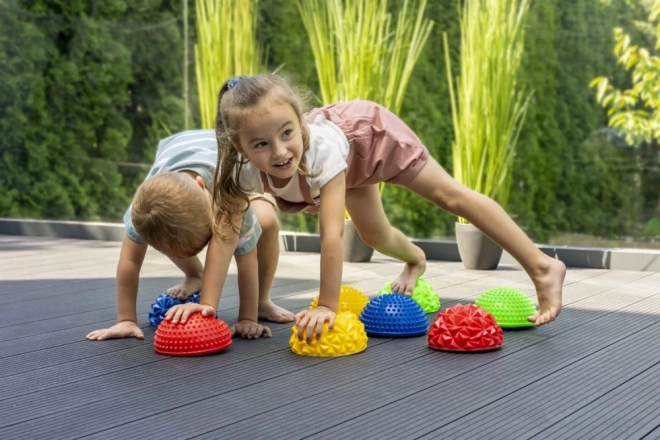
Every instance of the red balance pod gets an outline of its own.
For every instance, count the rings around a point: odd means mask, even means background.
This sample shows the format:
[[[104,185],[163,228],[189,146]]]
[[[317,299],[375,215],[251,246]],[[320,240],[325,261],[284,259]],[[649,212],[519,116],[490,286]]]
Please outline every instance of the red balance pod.
[[[190,315],[185,323],[172,324],[172,320],[164,320],[159,324],[154,337],[154,346],[156,353],[173,356],[192,356],[203,355],[222,351],[231,345],[232,340],[231,331],[225,322],[214,317],[206,317],[198,312]]]
[[[450,351],[482,351],[495,349],[501,347],[503,343],[503,332],[493,316],[480,307],[471,304],[467,305],[458,304],[439,313],[431,327],[428,334],[428,343],[431,348]]]

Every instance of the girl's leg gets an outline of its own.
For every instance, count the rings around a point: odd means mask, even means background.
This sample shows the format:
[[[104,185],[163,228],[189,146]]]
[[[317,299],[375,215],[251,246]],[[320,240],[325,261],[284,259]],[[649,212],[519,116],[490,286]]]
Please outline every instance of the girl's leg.
[[[538,326],[554,320],[561,310],[562,302],[562,288],[566,270],[562,262],[548,256],[538,249],[522,230],[517,226],[500,205],[491,199],[467,188],[456,181],[433,159],[429,158],[428,162],[411,183],[406,186],[411,190],[453,214],[467,219],[513,256],[522,266],[534,283],[539,301],[540,311],[528,319]]]
[[[424,252],[399,231],[391,226],[384,212],[377,184],[364,187],[356,188],[347,193],[346,202],[346,207],[356,228],[364,242],[378,251],[384,254],[403,261],[406,263],[404,270],[392,283],[392,291],[411,295],[417,279],[426,270],[426,260]]]
[[[276,213],[272,204],[266,200],[260,199],[251,200],[251,205],[262,229],[262,234],[259,239],[257,246],[258,274],[259,288],[259,299],[258,314],[259,318],[275,322],[290,322],[294,320],[294,314],[287,310],[274,304],[271,300],[269,294],[275,274],[279,259],[279,224]]]

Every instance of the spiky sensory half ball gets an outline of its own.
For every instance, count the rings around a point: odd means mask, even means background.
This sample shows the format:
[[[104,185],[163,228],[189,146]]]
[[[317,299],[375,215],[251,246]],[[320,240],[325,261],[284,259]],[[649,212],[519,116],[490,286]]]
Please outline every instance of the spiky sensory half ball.
[[[419,304],[409,297],[402,294],[386,294],[375,297],[371,300],[363,310],[360,316],[360,320],[365,324],[365,330],[369,336],[394,337],[404,337],[419,336],[425,334],[428,329],[428,321],[426,315]]]
[[[425,313],[435,313],[440,309],[441,305],[438,293],[434,289],[431,284],[419,277],[415,285],[411,298],[421,306]],[[391,293],[391,282],[389,282],[379,291],[379,295]]]
[[[292,326],[292,333],[289,342],[292,351],[296,354],[305,356],[322,357],[333,357],[344,356],[358,353],[366,349],[368,340],[364,327],[355,314],[346,312],[336,314],[334,327],[332,331],[329,331],[327,321],[324,325],[322,336],[318,339],[315,337],[309,344],[305,340],[299,341],[297,336],[298,332],[297,326]]]
[[[337,313],[349,312],[359,316],[365,305],[369,302],[369,298],[362,292],[354,287],[344,285],[341,286],[338,306]],[[319,296],[316,296],[310,306],[310,310],[318,306]]]
[[[149,321],[151,325],[156,327],[161,323],[169,309],[175,305],[191,302],[199,303],[200,299],[199,293],[195,292],[184,301],[173,298],[165,293],[160,293],[154,303],[152,303],[149,313]]]
[[[475,301],[475,305],[481,307],[494,316],[501,328],[509,328],[532,327],[536,324],[527,320],[527,317],[534,315],[536,312],[535,304],[521,291],[513,288],[505,287],[499,287],[485,292]]]
[[[174,324],[169,320],[162,321],[155,332],[154,341],[155,351],[160,354],[174,356],[191,356],[202,355],[222,351],[231,345],[232,339],[230,328],[225,322],[214,317],[205,317],[199,311],[190,315],[185,323]]]
[[[483,309],[472,304],[468,305],[458,304],[439,313],[431,327],[428,334],[428,343],[431,348],[450,351],[482,351],[494,349],[501,347],[503,343],[503,331],[497,324],[495,318]]]

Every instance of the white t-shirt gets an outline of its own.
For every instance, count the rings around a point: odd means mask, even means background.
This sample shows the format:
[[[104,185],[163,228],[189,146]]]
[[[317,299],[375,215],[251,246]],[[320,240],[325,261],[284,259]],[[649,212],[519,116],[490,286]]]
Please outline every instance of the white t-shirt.
[[[322,115],[317,115],[312,124],[308,124],[310,132],[310,147],[304,155],[309,169],[314,177],[306,177],[310,189],[310,195],[314,198],[318,197],[323,186],[347,168],[347,158],[349,150],[349,143],[341,129]],[[260,176],[260,172],[251,161],[243,166],[239,179],[239,183],[244,190],[260,193],[266,192]],[[269,175],[267,176],[268,182],[277,197],[293,202],[303,202],[304,200],[300,187],[299,180],[300,176],[297,172],[284,188],[275,188]]]

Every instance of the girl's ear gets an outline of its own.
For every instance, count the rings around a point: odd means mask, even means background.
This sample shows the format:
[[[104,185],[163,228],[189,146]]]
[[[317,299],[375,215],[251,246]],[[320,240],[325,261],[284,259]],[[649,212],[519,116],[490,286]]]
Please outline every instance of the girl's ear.
[[[203,189],[206,189],[206,183],[202,177],[198,175],[197,177],[196,175],[195,182],[196,184]]]

